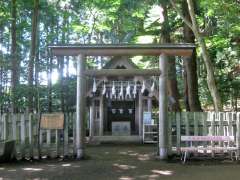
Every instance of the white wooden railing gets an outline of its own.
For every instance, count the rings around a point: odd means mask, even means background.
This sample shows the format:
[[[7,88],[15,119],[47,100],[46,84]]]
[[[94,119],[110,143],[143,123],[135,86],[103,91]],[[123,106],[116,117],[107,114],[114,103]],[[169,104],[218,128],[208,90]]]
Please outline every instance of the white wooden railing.
[[[200,135],[234,136],[237,147],[240,147],[240,112],[217,112],[219,113],[211,112],[184,112],[180,113],[169,113],[168,126],[168,138],[169,152],[180,153],[180,147],[183,145],[180,139],[182,135],[193,135],[197,136]],[[0,140],[8,140],[12,139],[16,140],[17,150],[19,157],[32,157],[38,155],[38,118],[36,114],[0,114]],[[67,155],[75,154],[75,140],[76,134],[75,113],[69,113],[65,115],[65,127],[64,131],[60,130],[41,130],[39,134],[40,139],[41,153],[43,155],[53,156],[62,154]],[[156,132],[152,134],[156,136]]]
[[[185,145],[181,143],[181,136],[184,135],[204,136],[208,135],[215,136],[234,136],[237,147],[240,147],[240,112],[188,112],[174,113],[170,112],[168,116],[168,142],[169,152],[175,152],[180,153],[180,147]],[[144,125],[143,132],[143,142],[148,143],[156,143],[158,134],[156,132],[157,124],[148,125]]]

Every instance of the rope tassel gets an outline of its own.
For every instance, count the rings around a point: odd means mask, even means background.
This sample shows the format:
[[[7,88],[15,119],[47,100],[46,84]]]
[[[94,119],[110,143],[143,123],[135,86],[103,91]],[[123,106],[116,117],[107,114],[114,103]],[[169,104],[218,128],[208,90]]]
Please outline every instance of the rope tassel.
[[[130,93],[131,88],[129,82],[128,83],[128,84],[126,88],[126,98],[132,99],[131,98],[131,91]]]
[[[97,89],[96,83],[96,79],[94,77],[93,83],[93,87],[92,92],[95,93],[96,93]]]

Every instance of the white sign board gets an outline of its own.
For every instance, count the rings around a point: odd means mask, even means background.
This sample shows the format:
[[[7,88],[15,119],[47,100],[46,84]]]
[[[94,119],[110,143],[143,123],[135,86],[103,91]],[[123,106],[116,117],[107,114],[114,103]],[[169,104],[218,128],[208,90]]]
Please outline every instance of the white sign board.
[[[146,124],[152,124],[152,113],[150,112],[143,112],[143,123]]]
[[[130,135],[131,128],[130,127],[130,122],[120,121],[116,122],[112,122],[112,135],[120,136],[123,135],[121,136],[126,136]]]

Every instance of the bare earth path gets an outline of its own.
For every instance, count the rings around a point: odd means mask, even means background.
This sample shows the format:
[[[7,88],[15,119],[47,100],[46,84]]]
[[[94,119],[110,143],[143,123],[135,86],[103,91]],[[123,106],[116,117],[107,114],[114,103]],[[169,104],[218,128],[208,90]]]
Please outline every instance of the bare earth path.
[[[14,179],[19,180],[23,179],[40,180],[47,180],[51,179],[62,180],[78,180],[76,179],[85,180],[133,180],[137,179],[148,180],[165,179],[188,180],[235,180],[240,179],[240,165],[233,162],[223,161],[205,161],[195,162],[193,161],[183,166],[179,161],[172,163],[160,162],[154,158],[154,151],[156,150],[154,146],[134,145],[103,145],[99,146],[88,147],[87,152],[91,159],[80,161],[70,161],[44,160],[40,162],[20,162],[13,164],[0,164],[0,180]]]

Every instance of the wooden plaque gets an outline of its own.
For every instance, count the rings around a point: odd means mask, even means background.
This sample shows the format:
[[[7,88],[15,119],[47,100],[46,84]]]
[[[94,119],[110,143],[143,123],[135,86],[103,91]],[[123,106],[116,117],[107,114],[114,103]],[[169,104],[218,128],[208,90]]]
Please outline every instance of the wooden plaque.
[[[50,114],[42,114],[41,118],[40,127],[43,129],[64,129],[64,114],[62,113],[54,113]]]

